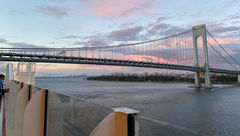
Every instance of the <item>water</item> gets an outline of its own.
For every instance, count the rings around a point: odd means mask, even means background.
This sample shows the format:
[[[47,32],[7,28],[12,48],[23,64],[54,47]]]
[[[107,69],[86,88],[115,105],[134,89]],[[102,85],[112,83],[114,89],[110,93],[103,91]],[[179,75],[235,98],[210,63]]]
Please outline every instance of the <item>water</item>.
[[[240,136],[240,87],[223,85],[214,89],[197,89],[189,87],[192,84],[176,83],[147,83],[125,82],[116,82],[94,81],[88,81],[80,79],[67,78],[59,79],[61,78],[36,79],[36,85],[43,88],[47,88],[54,91],[76,96],[83,99],[96,103],[113,107],[128,107],[140,111],[141,115],[190,129],[203,134],[217,136]]]

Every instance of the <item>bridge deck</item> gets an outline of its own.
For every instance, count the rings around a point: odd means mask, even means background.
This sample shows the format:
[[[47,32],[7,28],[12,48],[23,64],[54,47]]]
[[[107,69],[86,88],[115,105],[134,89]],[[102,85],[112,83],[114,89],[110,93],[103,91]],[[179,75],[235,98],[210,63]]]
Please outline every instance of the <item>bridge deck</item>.
[[[180,70],[204,72],[204,68],[202,67],[189,66],[172,64],[157,63],[149,62],[134,61],[124,60],[105,59],[99,58],[87,58],[81,57],[61,56],[43,55],[29,54],[25,54],[7,53],[0,53],[0,61],[4,61],[27,62],[33,62],[52,63],[59,63],[78,64],[84,64],[103,65],[122,66],[137,67],[154,68],[167,69]],[[236,71],[220,69],[210,68],[210,72],[215,73],[231,74],[240,75],[240,71]]]

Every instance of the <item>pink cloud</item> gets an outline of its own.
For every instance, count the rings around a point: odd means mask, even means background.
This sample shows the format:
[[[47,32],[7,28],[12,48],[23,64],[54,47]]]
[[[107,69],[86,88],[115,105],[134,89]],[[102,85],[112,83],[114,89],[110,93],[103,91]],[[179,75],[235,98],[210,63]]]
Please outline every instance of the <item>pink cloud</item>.
[[[80,72],[84,69],[91,71],[92,69],[93,71],[100,70],[127,70],[130,68],[128,67],[119,67],[107,66],[103,65],[101,66],[97,65],[93,65],[77,64],[54,64],[38,63],[37,66],[37,72],[51,72],[55,73],[56,72],[61,72],[59,73],[66,71],[76,71],[76,70]]]
[[[137,15],[150,14],[147,10],[151,9],[153,2],[153,0],[97,0],[95,1],[90,1],[89,3],[88,1],[90,10],[93,11],[95,15],[106,17],[114,17],[118,16],[123,17],[127,17],[131,15]]]
[[[139,55],[129,54],[131,55],[126,55],[127,60],[136,61],[151,62],[156,63],[171,64],[177,64],[177,60],[175,59],[171,59],[167,60],[167,59],[161,57],[157,57],[149,55]]]
[[[231,44],[238,43],[236,44],[240,43],[240,38],[216,38],[217,41],[221,44]],[[208,39],[209,42],[212,43],[217,43],[212,39]]]

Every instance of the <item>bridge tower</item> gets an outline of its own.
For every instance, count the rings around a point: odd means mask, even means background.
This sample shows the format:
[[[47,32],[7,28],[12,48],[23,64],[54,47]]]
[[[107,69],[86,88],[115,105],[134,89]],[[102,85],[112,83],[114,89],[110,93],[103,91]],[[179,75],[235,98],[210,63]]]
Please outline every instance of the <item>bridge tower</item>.
[[[204,87],[209,88],[211,88],[210,72],[209,69],[209,61],[208,52],[207,43],[206,26],[205,24],[201,25],[200,25],[192,27],[193,44],[194,54],[194,63],[196,67],[199,67],[198,49],[198,43],[197,41],[199,37],[202,37],[202,42],[204,53],[204,60],[205,76],[205,82]],[[200,76],[200,72],[196,72],[195,75],[195,87],[201,87]]]

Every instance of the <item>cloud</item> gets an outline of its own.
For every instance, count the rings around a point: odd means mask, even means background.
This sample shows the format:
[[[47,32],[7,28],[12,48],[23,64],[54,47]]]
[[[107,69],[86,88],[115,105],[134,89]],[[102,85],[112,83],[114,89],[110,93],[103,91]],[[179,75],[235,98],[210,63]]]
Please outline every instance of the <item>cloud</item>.
[[[170,18],[166,17],[160,16],[162,17],[158,17],[154,22],[149,24],[147,27],[148,28],[149,28],[160,23],[161,23],[166,20]]]
[[[38,6],[34,9],[39,12],[45,15],[58,17],[62,17],[71,14],[69,13],[86,14],[90,14],[106,18],[114,18],[119,17],[123,18],[132,16],[141,15],[158,15],[158,13],[154,13],[152,10],[152,6],[154,5],[155,0],[49,0],[52,1],[57,2],[62,4],[62,3],[67,1],[78,2],[82,4],[86,5],[84,9],[78,7],[76,8],[66,8],[56,7],[42,6]]]
[[[139,34],[144,28],[141,26],[135,26],[137,27],[123,29],[114,31],[113,30],[110,34],[109,32],[108,38],[112,39],[110,40],[119,41],[134,41],[139,39]]]
[[[48,16],[60,17],[67,16],[68,14],[68,9],[60,7],[56,7],[42,6],[39,6],[35,7],[35,10],[38,12]]]
[[[190,26],[180,26],[174,25],[167,23],[163,22],[169,19],[171,18],[169,17],[161,16],[159,17],[153,22],[148,24],[144,29],[144,30],[146,33],[147,34],[143,37],[146,37],[143,39],[157,38],[161,37],[165,37],[169,36],[174,35],[187,30],[191,28],[187,28]]]
[[[105,46],[109,46],[111,42],[106,36],[99,34],[95,34],[97,35],[93,35],[82,38],[86,40],[84,41],[76,41],[72,44],[74,45],[77,45],[83,47],[94,47]]]
[[[168,18],[164,17],[159,17],[153,22],[148,25],[144,26],[135,26],[135,23],[125,23],[120,25],[120,29],[112,31],[108,33],[103,34],[91,35],[80,39],[83,41],[75,41],[73,45],[92,46],[109,46],[113,44],[119,44],[129,42],[150,40],[155,38],[164,37],[172,35],[185,31],[187,29],[183,26],[175,26],[165,23],[162,22]],[[63,38],[67,38],[71,39],[72,38],[78,38],[78,36],[72,35],[68,35],[70,36],[62,37]]]
[[[152,0],[93,0],[95,1],[91,0],[87,1],[86,0],[82,0],[82,2],[84,2],[88,4],[88,7],[95,15],[105,17],[128,17],[134,15],[149,15],[154,14],[147,11],[150,9],[151,9],[154,1]]]
[[[58,39],[75,39],[80,38],[80,36],[74,35],[69,35],[65,36],[57,38]]]
[[[225,0],[223,4],[224,4],[224,8],[230,8],[236,5],[239,5],[240,4],[239,0]]]
[[[225,19],[223,20],[225,21],[229,21],[236,20],[240,19],[240,13],[239,13],[232,15],[228,17]]]
[[[32,44],[24,43],[9,43],[7,44],[13,48],[47,48],[44,46],[40,46]]]
[[[187,26],[175,26],[170,24],[164,23],[157,23],[153,25],[146,30],[147,34],[144,36],[150,38],[154,38],[165,37],[177,34],[185,31],[189,29]]]
[[[119,26],[119,28],[129,28],[130,26],[134,26],[136,24],[133,22],[127,22],[129,23],[124,23]]]
[[[213,36],[220,37],[231,37],[240,36],[240,26],[224,26],[224,24],[220,23],[216,24],[218,23],[214,24],[211,24],[207,25],[207,27],[210,32],[211,33],[215,35]]]
[[[8,40],[1,38],[0,39],[0,43],[2,43],[6,44],[6,45],[11,47],[12,48],[46,48],[46,46],[31,44],[30,44],[22,42],[9,42]]]
[[[98,34],[89,36],[82,38],[82,41],[76,41],[72,44],[75,45],[86,47],[93,47],[106,46],[110,46],[114,43],[124,42],[129,41],[134,41],[139,40],[141,36],[140,35],[140,31],[141,33],[144,29],[144,27],[140,26],[135,26],[137,27],[126,28],[113,31],[107,34]]]
[[[234,44],[235,45],[240,43],[240,38],[228,37],[230,38],[227,37],[223,37],[225,38],[214,38],[221,44]],[[211,39],[208,40],[211,42],[210,40],[213,40]]]
[[[0,43],[7,43],[7,40],[2,38],[0,38]]]
[[[213,30],[211,31],[214,33],[222,33],[229,32],[240,31],[240,26],[231,26],[227,27],[220,27],[216,28]]]
[[[169,29],[171,26],[168,24],[164,23],[160,23],[160,24],[151,25],[152,27],[149,31],[148,29],[148,33],[153,35],[159,33],[161,31]]]

